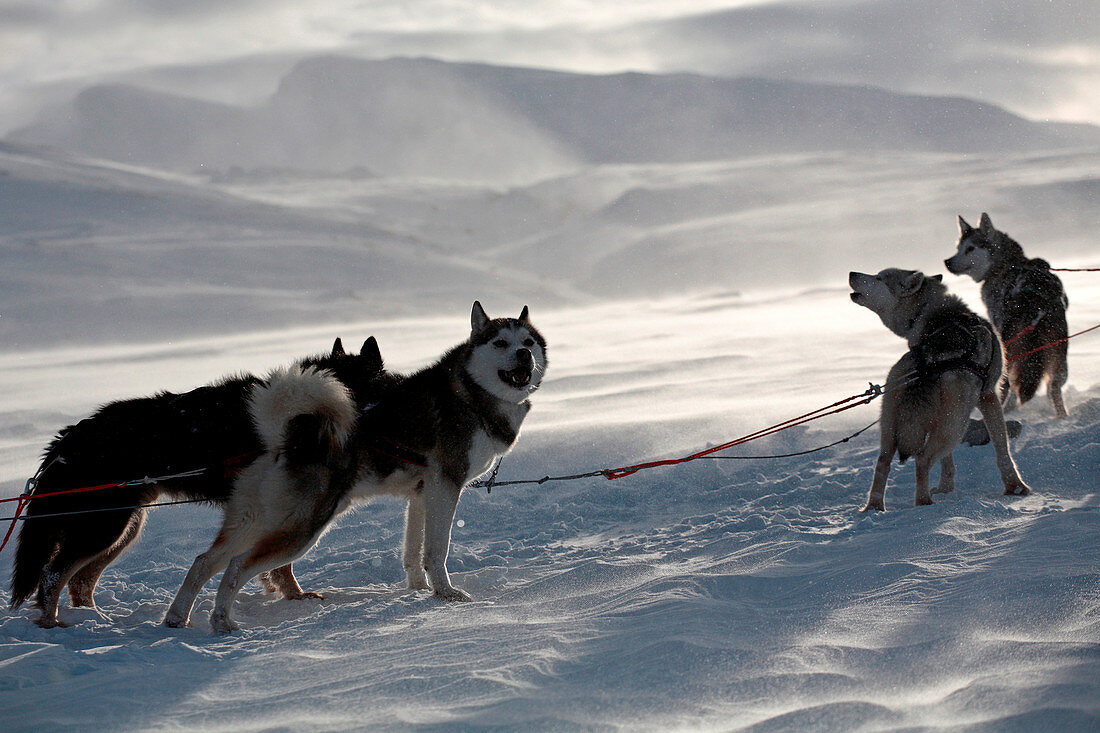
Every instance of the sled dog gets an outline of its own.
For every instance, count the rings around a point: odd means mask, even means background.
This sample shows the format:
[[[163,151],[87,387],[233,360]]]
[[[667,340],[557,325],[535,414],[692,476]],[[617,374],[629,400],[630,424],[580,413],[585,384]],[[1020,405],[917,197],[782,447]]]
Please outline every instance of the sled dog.
[[[1023,356],[1036,349],[1066,338],[1068,333],[1066,314],[1068,301],[1060,279],[1051,271],[1049,263],[1040,258],[1028,259],[1020,245],[1005,233],[995,228],[988,214],[982,212],[979,227],[973,228],[960,216],[958,220],[960,233],[956,254],[945,261],[946,268],[953,274],[968,275],[981,284],[981,296],[990,320],[1004,341],[1007,363],[1007,382],[1002,388],[1002,399],[1007,409],[1017,400],[1023,405],[1033,397],[1042,382],[1046,378],[1048,395],[1058,417],[1068,416],[1061,390],[1068,377],[1067,353],[1069,344],[1065,340],[1052,347]]]
[[[59,625],[57,614],[62,590],[68,585],[73,606],[94,607],[93,592],[102,573],[139,535],[146,517],[142,506],[163,497],[223,504],[230,495],[233,478],[262,453],[261,440],[253,425],[247,407],[249,393],[263,382],[248,374],[235,376],[180,394],[162,392],[154,396],[112,402],[99,408],[92,416],[61,430],[46,450],[35,481],[35,493],[44,494],[67,489],[118,483],[142,478],[192,474],[158,482],[117,486],[107,489],[30,500],[18,540],[11,583],[12,609],[19,608],[37,589],[37,604],[43,613],[37,623],[46,628]],[[328,368],[364,393],[363,385],[383,379],[383,363],[373,336],[358,355],[347,354],[338,338],[330,354],[303,359],[301,365]],[[305,596],[288,565],[270,570],[264,585],[292,599]]]
[[[237,628],[230,615],[237,592],[255,574],[289,563],[311,548],[333,519],[356,502],[388,493],[408,500],[403,561],[409,588],[434,590],[436,597],[453,601],[470,600],[470,596],[452,585],[446,566],[452,523],[461,491],[470,479],[483,473],[513,445],[530,406],[529,397],[539,387],[547,365],[547,343],[531,323],[526,305],[518,318],[489,319],[479,302],[473,303],[470,338],[445,353],[434,365],[395,380],[372,404],[361,409],[353,427],[345,423],[351,394],[324,388],[325,373],[283,373],[255,391],[251,409],[268,451],[239,476],[227,506],[224,524],[210,549],[197,558],[165,618],[170,627],[186,624],[198,592],[209,578],[224,567],[210,621],[216,633],[227,633]],[[297,431],[286,427],[303,415],[316,415],[311,430]],[[267,393],[277,385],[292,397],[271,399]],[[309,447],[295,450],[294,442]]]
[[[852,301],[873,311],[888,329],[908,341],[909,351],[889,370],[880,418],[880,449],[865,511],[885,510],[884,495],[893,456],[896,452],[903,463],[910,455],[916,458],[915,506],[932,504],[928,473],[935,462],[940,461],[940,481],[935,493],[953,492],[956,469],[952,454],[966,430],[971,409],[979,407],[991,436],[1006,495],[1024,495],[1031,491],[1019,475],[1009,449],[1000,400],[995,391],[1002,374],[1003,362],[1001,344],[989,323],[969,310],[961,300],[948,294],[940,276],[927,277],[919,271],[885,269],[876,275],[853,272],[849,274]]]

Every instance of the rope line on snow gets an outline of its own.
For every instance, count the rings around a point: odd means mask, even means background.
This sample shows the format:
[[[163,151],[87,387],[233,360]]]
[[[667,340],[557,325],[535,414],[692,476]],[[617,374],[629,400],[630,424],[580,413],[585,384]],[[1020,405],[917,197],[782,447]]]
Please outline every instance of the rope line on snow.
[[[903,387],[917,377],[915,372],[910,372],[883,386],[872,384],[863,392],[716,446],[679,458],[657,460],[615,468],[600,469],[582,473],[559,476],[545,476],[539,479],[523,479],[504,481],[495,481],[502,461],[497,462],[488,479],[470,482],[468,486],[475,488],[486,488],[489,493],[495,486],[538,485],[548,482],[568,481],[599,477],[614,480],[632,475],[640,471],[665,466],[677,465],[707,458],[734,458],[742,460],[763,460],[809,454],[846,442],[868,430],[876,421],[849,436],[828,445],[797,453],[768,456],[721,457],[712,455],[755,440],[767,437],[797,426],[867,404],[886,393]]]
[[[561,476],[544,476],[538,479],[496,480],[501,464],[498,459],[488,479],[472,481],[466,485],[475,488],[485,488],[490,494],[493,487],[527,485],[601,477],[614,481],[651,468],[677,465],[704,459],[741,460],[760,460],[791,457],[814,453],[851,440],[872,427],[877,420],[849,436],[830,444],[805,451],[767,456],[717,456],[713,454],[869,403],[886,393],[904,386],[916,376],[911,372],[883,386],[871,383],[866,391],[727,442],[680,458],[655,460],[614,468],[608,468]],[[181,500],[119,507],[111,507],[24,516],[23,512],[32,499],[106,490],[200,476],[210,469],[204,468],[151,478],[147,476],[140,479],[41,493],[36,492],[38,478],[46,466],[42,465],[26,483],[24,492],[16,497],[0,498],[0,503],[18,502],[13,516],[0,519],[11,523],[0,545],[0,553],[9,542],[17,522],[31,519],[207,502],[208,499]],[[1010,363],[1058,345],[1078,336],[1100,329],[1100,323],[1012,358]],[[228,459],[223,462],[227,467],[256,456],[249,454]],[[1100,271],[1100,268],[1066,269],[1059,271]],[[1008,342],[1012,342],[1032,328],[1034,324]]]

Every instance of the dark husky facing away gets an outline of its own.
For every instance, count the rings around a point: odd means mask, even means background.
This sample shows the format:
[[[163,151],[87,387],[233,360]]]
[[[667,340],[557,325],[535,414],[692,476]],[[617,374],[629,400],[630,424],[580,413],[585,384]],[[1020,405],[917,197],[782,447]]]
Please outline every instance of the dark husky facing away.
[[[62,429],[46,450],[37,479],[36,494],[202,470],[199,476],[30,500],[18,540],[11,583],[13,610],[37,591],[37,604],[42,610],[39,626],[58,626],[57,613],[62,590],[68,585],[73,606],[94,607],[93,592],[102,573],[139,535],[147,513],[137,505],[153,503],[161,496],[223,504],[231,493],[234,478],[260,454],[262,446],[247,410],[248,396],[261,380],[253,375],[239,375],[181,394],[163,392],[154,396],[111,402],[84,420]],[[372,336],[359,355],[346,354],[338,338],[330,355],[306,358],[299,364],[329,369],[361,395],[370,395],[369,385],[385,378],[381,356]],[[272,570],[265,585],[291,598],[304,597],[289,565]],[[43,516],[67,512],[91,512],[58,516]]]
[[[1055,343],[1068,336],[1066,313],[1068,302],[1061,280],[1052,272],[1048,262],[1039,258],[1028,258],[1019,244],[1005,233],[995,228],[988,214],[982,213],[978,228],[971,227],[960,215],[958,220],[960,233],[956,254],[944,262],[948,270],[957,275],[967,274],[981,284],[981,296],[989,317],[1005,344],[1007,382],[1002,389],[1002,399],[1016,398],[1022,405],[1032,398],[1045,378],[1048,384],[1048,395],[1058,417],[1065,417],[1067,413],[1061,390],[1068,377],[1068,342]],[[1049,348],[1034,350],[1057,343]]]

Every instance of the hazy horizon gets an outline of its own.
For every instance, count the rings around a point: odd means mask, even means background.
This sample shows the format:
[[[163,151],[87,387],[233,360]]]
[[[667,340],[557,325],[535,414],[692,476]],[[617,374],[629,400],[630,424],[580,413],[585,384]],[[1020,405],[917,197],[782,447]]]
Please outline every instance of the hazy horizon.
[[[690,11],[677,2],[605,3],[577,0],[540,3],[537,13],[521,2],[343,2],[304,6],[292,2],[261,3],[254,0],[176,4],[122,0],[98,0],[78,6],[59,2],[7,2],[0,4],[0,46],[9,50],[0,61],[0,135],[31,120],[41,105],[103,80],[129,79],[160,88],[180,88],[225,101],[250,102],[270,88],[293,59],[329,52],[373,58],[426,55],[443,59],[598,73],[633,71],[660,73],[687,71],[726,77],[754,76],[787,80],[868,85],[903,93],[960,96],[995,104],[1031,119],[1100,124],[1100,16],[1084,1],[1052,3],[1036,0],[909,3],[899,0],[883,2],[736,2],[713,0],[692,4]],[[202,70],[227,62],[246,65],[249,73],[228,80]]]

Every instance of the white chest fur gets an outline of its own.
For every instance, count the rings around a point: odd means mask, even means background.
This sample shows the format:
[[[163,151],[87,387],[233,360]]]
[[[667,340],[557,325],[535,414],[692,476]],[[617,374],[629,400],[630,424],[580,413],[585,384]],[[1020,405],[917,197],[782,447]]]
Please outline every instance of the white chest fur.
[[[511,445],[492,437],[484,429],[478,429],[472,438],[468,455],[469,469],[467,479],[483,474],[491,468],[494,460],[508,451]],[[512,429],[517,435],[528,410],[528,406],[524,404],[506,404],[501,411]]]

